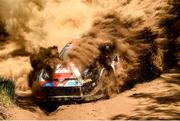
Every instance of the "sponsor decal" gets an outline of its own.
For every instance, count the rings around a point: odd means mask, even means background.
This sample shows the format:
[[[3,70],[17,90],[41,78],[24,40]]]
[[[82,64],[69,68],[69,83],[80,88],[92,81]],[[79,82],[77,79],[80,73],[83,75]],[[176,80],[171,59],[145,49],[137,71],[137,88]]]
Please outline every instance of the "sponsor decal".
[[[76,80],[70,80],[72,81],[68,81],[65,85],[65,87],[69,87],[78,86],[82,86],[81,83]]]
[[[44,87],[53,87],[54,86],[53,82],[49,82],[45,84],[44,83]]]

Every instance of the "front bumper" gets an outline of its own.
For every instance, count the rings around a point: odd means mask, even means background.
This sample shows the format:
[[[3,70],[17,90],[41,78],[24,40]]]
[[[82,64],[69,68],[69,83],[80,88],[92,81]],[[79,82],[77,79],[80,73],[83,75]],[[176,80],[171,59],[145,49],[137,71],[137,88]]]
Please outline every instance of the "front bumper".
[[[105,96],[102,94],[98,94],[94,95],[90,95],[76,96],[52,96],[44,98],[35,98],[35,101],[38,102],[42,102],[53,101],[51,102],[55,101],[54,102],[58,101],[63,102],[69,102],[73,101],[76,102],[80,101],[84,102],[95,101],[103,98]]]
[[[59,88],[61,87],[56,88],[52,87],[54,88],[44,88],[41,90],[41,94],[43,91],[44,95],[44,96],[41,97],[36,95],[36,94],[34,95],[35,99],[35,101],[39,102],[54,101],[90,101],[97,100],[101,98],[103,98],[103,94],[101,92],[94,94],[90,94],[86,92],[89,91],[90,93],[90,89],[88,90],[84,90],[88,88],[84,87],[63,87]]]

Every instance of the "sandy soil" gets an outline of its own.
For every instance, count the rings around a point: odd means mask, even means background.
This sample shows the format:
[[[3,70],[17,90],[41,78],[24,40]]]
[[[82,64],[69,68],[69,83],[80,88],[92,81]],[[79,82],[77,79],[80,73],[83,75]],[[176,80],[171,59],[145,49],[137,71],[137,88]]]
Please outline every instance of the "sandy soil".
[[[50,114],[47,114],[44,112],[31,102],[27,105],[28,101],[22,102],[19,103],[19,107],[15,107],[11,109],[14,115],[10,118],[13,119],[50,119],[54,119],[52,120],[59,119],[180,119],[180,90],[179,86],[180,74],[176,72],[170,72],[163,74],[158,78],[150,82],[145,83],[141,84],[138,84],[133,88],[120,94],[115,97],[108,100],[100,100],[96,102],[93,102],[81,104],[61,105],[57,111]]]

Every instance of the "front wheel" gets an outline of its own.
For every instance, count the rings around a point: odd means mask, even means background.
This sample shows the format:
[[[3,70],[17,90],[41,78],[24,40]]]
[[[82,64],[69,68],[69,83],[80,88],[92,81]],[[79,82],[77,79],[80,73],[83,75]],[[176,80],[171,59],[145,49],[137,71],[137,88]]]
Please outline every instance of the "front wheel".
[[[58,101],[47,101],[43,102],[39,102],[36,104],[38,104],[40,108],[49,113],[52,112],[56,111],[60,105]]]

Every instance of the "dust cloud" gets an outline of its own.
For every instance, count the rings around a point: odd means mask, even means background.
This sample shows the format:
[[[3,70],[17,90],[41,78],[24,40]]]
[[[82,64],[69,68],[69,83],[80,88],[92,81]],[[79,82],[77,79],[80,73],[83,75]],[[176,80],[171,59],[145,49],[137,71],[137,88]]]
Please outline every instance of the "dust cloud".
[[[114,46],[112,50],[113,53],[117,53],[121,59],[121,66],[117,68],[118,72],[117,76],[116,85],[122,89],[130,86],[140,81],[150,80],[158,75],[165,70],[171,67],[178,62],[178,58],[179,31],[180,27],[179,20],[179,7],[180,3],[176,0],[157,0],[152,2],[152,0],[108,0],[104,1],[100,0],[51,0],[52,1],[44,0],[23,0],[19,1],[7,0],[0,0],[0,17],[5,29],[9,35],[7,42],[14,43],[25,52],[33,53],[38,52],[40,47],[46,48],[55,45],[60,49],[70,40],[77,35],[81,35],[81,37],[75,44],[69,53],[68,58],[76,63],[80,68],[82,70],[95,60],[100,53],[100,49],[99,48],[107,44],[107,43]],[[29,56],[26,56],[27,60],[20,58],[20,62],[30,63]],[[7,58],[13,62],[17,59],[11,56]],[[33,69],[28,66],[28,72]],[[0,64],[4,64],[4,59]],[[0,69],[3,71],[6,67]],[[113,81],[113,78],[108,80]]]
[[[46,0],[23,0],[19,1],[9,0],[0,0],[0,26],[1,24],[0,33],[0,58],[1,62],[0,63],[1,69],[0,74],[5,77],[12,78],[15,80],[25,80],[20,82],[25,83],[28,79],[27,77],[29,72],[32,70],[30,63],[29,55],[33,53],[38,52],[40,48],[44,47],[45,48],[55,45],[60,49],[69,41],[74,37],[82,33],[90,28],[92,19],[92,14],[94,10],[89,5],[84,3],[79,0],[73,1],[75,0],[54,0],[50,1]],[[23,69],[29,70],[24,72],[24,74],[16,70],[18,65],[20,65],[16,63],[24,63],[20,69],[23,73]]]
[[[19,1],[9,0],[1,0],[1,10],[0,14],[2,19],[1,20],[5,25],[6,30],[10,33],[12,41],[16,41],[18,45],[24,46],[27,51],[31,52],[38,51],[39,47],[47,47],[55,45],[62,48],[64,44],[72,38],[78,34],[80,34],[85,31],[90,27],[93,9],[79,0],[73,1],[75,0],[55,0],[51,1],[45,0],[23,0]]]
[[[129,0],[125,2],[123,1],[115,1],[112,3],[117,3],[111,8],[105,9],[102,11],[94,14],[94,20],[91,29],[87,32],[83,34],[81,40],[77,41],[77,44],[70,50],[69,55],[70,60],[74,59],[77,65],[81,64],[80,65],[82,70],[86,68],[89,63],[93,62],[96,58],[100,52],[99,48],[107,43],[114,46],[111,51],[110,56],[114,53],[118,53],[121,60],[121,68],[116,68],[118,73],[116,79],[110,78],[112,74],[110,73],[102,80],[107,80],[106,85],[109,91],[114,91],[115,85],[120,89],[116,91],[118,92],[130,88],[135,84],[139,82],[150,80],[157,77],[164,71],[172,67],[177,64],[179,57],[177,57],[178,53],[178,49],[179,41],[178,43],[179,31],[180,27],[178,17],[179,19],[179,5],[178,1],[160,1],[152,2],[149,0],[140,1],[136,0]],[[113,82],[112,87],[108,87],[112,81]],[[90,55],[93,54],[94,56]]]

